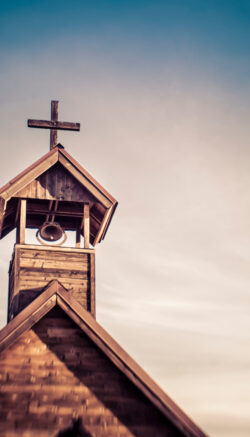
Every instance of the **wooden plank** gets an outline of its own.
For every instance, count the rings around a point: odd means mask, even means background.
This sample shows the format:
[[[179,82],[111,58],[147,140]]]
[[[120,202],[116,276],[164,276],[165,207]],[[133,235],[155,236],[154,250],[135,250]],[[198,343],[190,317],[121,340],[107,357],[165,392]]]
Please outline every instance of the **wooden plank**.
[[[68,265],[71,270],[74,271],[80,270],[76,267],[74,269],[74,265],[78,266],[79,265],[83,268],[79,269],[82,270],[87,267],[88,267],[89,263],[87,256],[89,254],[79,254],[83,256],[81,256],[77,257],[69,253],[67,258],[67,254],[64,255],[60,253],[55,252],[51,252],[51,255],[50,253],[45,251],[40,253],[37,251],[33,251],[32,253],[30,250],[28,254],[25,253],[22,257],[27,262],[31,262],[35,260],[37,260],[43,263],[44,261],[53,262],[54,260],[57,262],[61,262]],[[40,267],[43,268],[43,266]],[[53,265],[52,268],[53,270]]]
[[[103,218],[101,226],[100,226],[98,231],[96,235],[94,240],[93,245],[94,246],[99,242],[101,238],[107,223],[108,223],[109,217],[110,217],[112,212],[112,208],[108,208],[110,209],[107,209]]]
[[[12,305],[11,307],[12,317],[18,306],[18,296],[17,298],[19,291],[19,284],[20,278],[19,274],[20,270],[20,254],[19,250],[15,248],[15,252],[13,268],[14,268],[14,283],[13,294],[12,293],[13,299],[15,298],[14,306]]]
[[[60,268],[58,269],[65,270],[74,269],[74,271],[81,271],[82,269],[82,263],[67,263],[66,261],[46,260],[42,260],[36,259],[32,260],[25,258],[21,258],[20,262],[20,266],[21,268],[25,267],[34,268],[43,268],[44,270],[49,269],[55,269]]]
[[[105,227],[101,236],[101,240],[103,240],[104,239],[107,232],[108,228],[109,227],[112,220],[115,212],[118,205],[118,202],[117,202],[113,205],[112,210],[112,211],[109,217],[109,220],[106,222]]]
[[[78,227],[76,231],[76,246],[77,248],[81,248],[81,231],[79,227]]]
[[[7,203],[3,197],[0,197],[0,238],[2,237],[2,233],[4,218],[7,205]]]
[[[53,204],[53,200],[50,200],[49,203],[49,209],[48,207],[49,212],[46,216],[46,222],[48,222],[50,218],[50,213],[52,209]]]
[[[13,343],[17,337],[21,335],[24,331],[32,327],[38,320],[55,306],[56,302],[56,295],[53,295],[56,291],[50,289],[49,292],[52,296],[48,298],[45,302],[40,305],[38,300],[39,298],[35,301],[29,307],[25,309],[20,313],[12,320],[8,324],[0,333],[0,351],[4,349],[7,346]],[[44,292],[42,298],[43,301],[45,297]],[[31,312],[32,317],[29,316]],[[34,311],[31,310],[34,308]]]
[[[26,244],[28,245],[18,245],[18,247],[19,247],[26,250],[34,250],[32,249],[44,251],[49,250],[51,252],[53,251],[64,252],[81,253],[95,253],[95,249],[82,249],[63,247],[56,247],[50,246],[48,250],[48,248],[48,247],[37,245],[30,245]]]
[[[95,287],[95,254],[90,254],[90,311],[93,317],[96,318],[96,306]]]
[[[107,208],[111,206],[112,204],[110,200],[105,196],[104,196],[98,188],[91,182],[90,182],[88,178],[84,175],[67,159],[60,153],[59,156],[59,161],[75,178],[89,190],[91,194]]]
[[[84,248],[87,249],[89,248],[90,231],[90,227],[89,210],[89,205],[90,204],[86,203],[84,205]]]
[[[28,279],[29,278],[34,281],[40,278],[49,281],[52,279],[56,279],[60,280],[60,281],[64,278],[68,278],[68,280],[88,280],[88,274],[89,272],[87,268],[83,271],[64,270],[54,269],[44,271],[44,269],[37,269],[35,270],[31,268],[24,268],[20,269],[20,278],[24,277]],[[55,274],[57,277],[55,278]]]
[[[17,225],[19,220],[18,220],[20,212],[20,210],[21,202],[19,198],[17,202],[17,207],[15,217],[15,224]]]
[[[53,123],[57,123],[58,121],[58,101],[51,101],[51,122]],[[54,148],[56,145],[58,141],[57,140],[57,130],[51,128],[50,133],[50,150]],[[35,127],[43,127],[38,125]],[[54,126],[55,128],[57,127],[55,126]],[[48,123],[47,121],[46,123]]]
[[[26,199],[21,199],[20,214],[20,236],[19,240],[20,244],[25,244],[25,238],[26,220],[26,206],[27,202]]]
[[[23,258],[35,259],[39,259],[47,261],[48,260],[64,261],[68,261],[70,263],[84,263],[82,264],[88,263],[88,253],[81,253],[79,248],[79,254],[70,252],[66,252],[62,251],[63,252],[49,250],[51,246],[47,246],[47,250],[40,251],[39,248],[25,251],[22,247],[21,252]]]
[[[2,197],[7,200],[14,196],[17,192],[39,176],[58,161],[58,149],[54,149],[56,150],[51,151],[49,155],[45,159],[41,160],[38,164],[36,163],[18,176],[18,177],[8,183],[7,186],[3,187]]]
[[[82,280],[84,279],[72,278],[68,278],[62,277],[58,278],[58,277],[55,273],[54,277],[51,277],[46,280],[41,278],[39,281],[37,278],[33,279],[29,277],[25,277],[21,276],[20,278],[19,285],[19,293],[21,290],[32,289],[43,288],[49,281],[53,279],[57,280],[61,280],[60,281],[64,287],[68,289],[74,287],[82,288],[86,290],[87,290],[88,280],[88,279]]]
[[[48,214],[52,216],[59,215],[62,217],[69,217],[80,218],[82,217],[82,213],[77,211],[61,211],[59,210],[55,212],[56,211],[52,211],[47,208],[41,209],[35,209],[31,207],[29,207],[27,211],[29,213],[33,215],[43,215]],[[50,196],[47,196],[47,200],[49,197]]]
[[[80,131],[80,123],[72,122],[58,121],[48,120],[28,119],[28,127],[34,128],[51,129],[75,131]]]

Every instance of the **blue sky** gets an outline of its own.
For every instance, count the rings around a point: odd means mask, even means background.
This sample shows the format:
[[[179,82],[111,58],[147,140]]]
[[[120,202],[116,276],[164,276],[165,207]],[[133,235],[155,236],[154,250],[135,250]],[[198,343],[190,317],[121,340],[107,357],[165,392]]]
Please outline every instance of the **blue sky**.
[[[76,50],[75,57],[82,44],[89,45],[89,49],[95,51],[99,49],[103,49],[114,54],[115,58],[121,59],[124,55],[130,57],[133,62],[149,64],[153,61],[162,64],[168,63],[167,56],[178,57],[183,57],[183,62],[196,62],[195,68],[199,69],[213,61],[219,72],[229,78],[235,78],[236,71],[244,80],[249,67],[249,61],[247,57],[249,49],[249,32],[250,6],[248,1],[155,1],[95,1],[89,2],[73,0],[69,5],[62,1],[43,1],[1,2],[0,35],[1,52],[3,57],[19,51],[31,56],[42,50],[50,51],[56,48],[55,59],[63,54],[68,55],[72,50]]]
[[[213,437],[245,437],[249,435],[249,379],[250,227],[250,149],[249,145],[250,91],[250,3],[246,1],[71,1],[33,1],[0,2],[0,117],[1,143],[0,184],[1,186],[49,150],[49,137],[46,131],[26,128],[27,118],[48,119],[50,99],[59,99],[59,119],[81,123],[81,133],[59,132],[59,140],[74,157],[109,191],[119,200],[119,206],[105,241],[97,249],[97,318],[103,325],[178,403],[189,414]],[[11,255],[14,234],[1,241],[0,263],[1,297],[6,304],[8,263]],[[2,325],[5,319],[5,309],[2,305],[1,315]]]

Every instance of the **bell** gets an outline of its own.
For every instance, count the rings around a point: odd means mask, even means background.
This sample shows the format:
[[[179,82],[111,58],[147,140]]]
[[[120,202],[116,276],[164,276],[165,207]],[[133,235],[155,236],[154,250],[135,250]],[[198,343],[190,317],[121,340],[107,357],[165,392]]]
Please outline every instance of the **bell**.
[[[63,236],[64,232],[60,225],[58,223],[54,222],[45,222],[41,227],[39,231],[40,236],[43,240],[53,242],[58,240]]]

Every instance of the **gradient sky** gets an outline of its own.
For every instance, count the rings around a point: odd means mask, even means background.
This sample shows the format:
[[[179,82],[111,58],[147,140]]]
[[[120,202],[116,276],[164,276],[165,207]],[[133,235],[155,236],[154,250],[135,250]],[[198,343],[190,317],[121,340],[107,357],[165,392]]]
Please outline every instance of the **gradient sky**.
[[[1,186],[49,150],[49,136],[47,131],[26,128],[27,118],[47,119],[50,114],[50,99],[59,99],[59,120],[81,122],[81,133],[59,132],[59,140],[66,148],[120,203],[105,240],[97,248],[97,319],[191,417],[211,436],[226,437],[247,437],[250,433],[250,316],[250,142],[249,135],[250,99],[250,1],[223,0],[121,1],[0,1],[0,123],[1,143],[0,182]],[[0,242],[1,322],[5,324],[8,283],[7,273],[15,236],[11,234]]]

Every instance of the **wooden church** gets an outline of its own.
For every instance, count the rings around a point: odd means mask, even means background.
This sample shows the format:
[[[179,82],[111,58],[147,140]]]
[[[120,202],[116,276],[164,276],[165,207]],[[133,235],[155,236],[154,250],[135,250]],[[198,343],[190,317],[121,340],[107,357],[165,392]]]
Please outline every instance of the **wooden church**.
[[[95,246],[104,239],[118,202],[83,168],[69,155],[57,140],[57,129],[80,130],[80,124],[58,121],[58,101],[51,101],[51,120],[28,120],[28,126],[50,129],[50,152],[44,156],[0,189],[0,240],[16,228],[16,241],[9,271],[8,323],[0,332],[0,436],[47,436],[85,436],[108,437],[117,436],[156,437],[171,436],[201,437],[206,435],[161,389],[103,328],[95,320]],[[27,244],[25,238],[26,228],[37,229],[37,244]],[[67,237],[67,231],[75,231],[75,248],[63,245]]]

